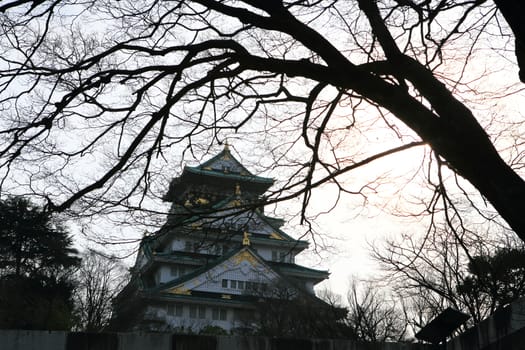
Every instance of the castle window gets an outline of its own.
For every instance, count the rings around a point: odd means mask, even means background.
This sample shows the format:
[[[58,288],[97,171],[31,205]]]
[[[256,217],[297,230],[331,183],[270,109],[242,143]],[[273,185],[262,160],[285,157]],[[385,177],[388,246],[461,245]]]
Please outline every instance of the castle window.
[[[244,281],[237,281],[238,289],[244,289]]]
[[[197,318],[197,306],[195,305],[190,305],[189,310],[189,314],[190,318]]]
[[[227,320],[227,313],[226,309],[222,308],[220,308],[219,311],[219,316],[220,320]]]
[[[206,314],[206,308],[203,306],[199,306],[198,309],[198,316],[200,319],[204,319]]]
[[[223,308],[215,307],[213,307],[212,310],[212,319],[215,320],[226,320],[227,318],[227,310]]]
[[[279,255],[279,260],[280,262],[284,262],[285,260],[285,254],[284,252],[280,252]]]
[[[170,268],[170,273],[172,277],[179,277],[184,275],[185,273],[185,267],[183,266],[173,266],[171,267]]]
[[[167,314],[171,316],[175,316],[180,317],[183,315],[183,306],[184,305],[176,303],[178,304],[169,304],[167,307]]]
[[[170,303],[167,307],[167,314],[171,316],[175,314],[175,305],[171,304]]]
[[[222,288],[227,288],[228,286],[228,280],[226,279],[222,279]]]
[[[176,277],[179,276],[179,270],[177,266],[171,266],[170,269],[170,274],[172,277]]]
[[[237,288],[237,281],[235,280],[230,280],[230,288],[235,289]]]

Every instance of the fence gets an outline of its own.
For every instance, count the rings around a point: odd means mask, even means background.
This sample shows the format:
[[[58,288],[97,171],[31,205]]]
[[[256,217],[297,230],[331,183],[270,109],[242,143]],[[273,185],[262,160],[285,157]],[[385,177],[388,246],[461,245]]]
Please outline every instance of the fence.
[[[300,339],[257,337],[227,336],[208,336],[159,333],[92,333],[70,332],[41,331],[3,330],[0,333],[0,349],[5,350],[297,350],[431,350],[432,348],[423,344],[385,343],[364,343],[347,340],[327,339]]]

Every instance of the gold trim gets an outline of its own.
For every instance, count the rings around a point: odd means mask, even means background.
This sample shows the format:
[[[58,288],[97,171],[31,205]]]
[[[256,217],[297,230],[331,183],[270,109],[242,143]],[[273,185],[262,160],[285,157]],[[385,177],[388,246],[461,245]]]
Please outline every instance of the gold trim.
[[[197,203],[195,204],[201,205],[205,205],[209,204],[209,200],[205,198],[199,197],[201,198],[197,198],[195,202]]]
[[[234,199],[236,200],[233,200],[229,202],[229,206],[237,207],[241,206],[241,201],[238,199]]]
[[[244,235],[242,243],[243,246],[250,246],[249,232],[248,234],[248,232],[244,232]]]
[[[278,234],[274,232],[273,231],[270,235],[270,238],[280,240],[284,240],[284,238]]]
[[[182,295],[191,295],[191,291],[186,288],[180,287],[176,287],[178,288],[174,288],[167,290],[168,293]]]
[[[233,257],[233,260],[236,265],[238,265],[242,262],[244,261],[248,261],[252,266],[256,266],[257,264],[258,263],[256,258],[249,252],[245,250],[246,251],[244,251]]]

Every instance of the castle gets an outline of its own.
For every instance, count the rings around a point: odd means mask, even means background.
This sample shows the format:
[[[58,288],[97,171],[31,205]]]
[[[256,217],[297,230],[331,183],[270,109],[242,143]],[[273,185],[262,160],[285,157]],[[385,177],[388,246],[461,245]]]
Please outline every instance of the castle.
[[[315,302],[321,302],[314,294],[314,286],[328,277],[328,272],[304,267],[295,263],[296,256],[309,246],[307,241],[294,239],[281,230],[284,220],[265,215],[263,200],[263,195],[274,182],[271,178],[260,177],[252,174],[233,156],[227,145],[221,152],[197,167],[185,167],[181,175],[173,179],[163,200],[172,203],[166,224],[155,234],[142,239],[133,272],[133,278],[115,301],[115,312],[128,330],[187,330],[195,332],[211,326],[230,332],[240,329],[257,329],[258,312],[256,304],[265,298],[283,298],[284,293],[276,293],[277,288],[287,290],[286,297],[306,296]]]

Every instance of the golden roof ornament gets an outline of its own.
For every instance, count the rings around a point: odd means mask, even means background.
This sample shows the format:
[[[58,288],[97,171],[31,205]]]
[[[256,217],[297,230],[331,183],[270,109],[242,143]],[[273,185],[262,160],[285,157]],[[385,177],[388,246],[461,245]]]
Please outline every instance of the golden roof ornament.
[[[240,184],[239,186],[238,182],[235,186],[235,195],[240,196],[241,194]]]
[[[199,197],[195,202],[197,203],[195,204],[202,205],[207,205],[209,204],[209,200],[205,198]]]
[[[250,246],[250,240],[248,236],[249,235],[248,232],[244,232],[243,242],[242,240],[243,247],[244,246]]]

